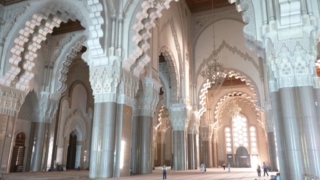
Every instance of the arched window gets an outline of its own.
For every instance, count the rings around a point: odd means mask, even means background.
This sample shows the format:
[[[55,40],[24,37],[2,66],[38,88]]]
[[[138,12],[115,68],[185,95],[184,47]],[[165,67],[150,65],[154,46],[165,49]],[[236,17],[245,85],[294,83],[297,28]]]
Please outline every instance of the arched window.
[[[228,127],[226,127],[225,130],[226,144],[226,149],[227,153],[231,153],[232,151],[232,149],[231,146],[232,148],[231,143],[232,143],[231,138],[231,129]]]
[[[247,125],[247,121],[246,117],[242,116],[243,115],[239,115],[232,118],[233,130],[233,141],[234,145],[236,148],[240,146],[248,147],[248,138]]]
[[[257,129],[253,126],[251,126],[250,129],[250,136],[251,146],[251,150],[252,154],[256,154],[258,153],[257,150],[258,152],[257,145],[256,130]]]

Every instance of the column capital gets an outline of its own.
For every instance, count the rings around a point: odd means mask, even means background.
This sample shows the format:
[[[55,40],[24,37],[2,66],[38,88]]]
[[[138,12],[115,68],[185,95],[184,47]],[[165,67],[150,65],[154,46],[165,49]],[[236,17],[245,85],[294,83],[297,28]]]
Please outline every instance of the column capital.
[[[294,39],[278,41],[273,43],[267,50],[267,60],[269,79],[269,86],[270,92],[274,92],[279,90],[281,88],[292,87],[311,86],[318,87],[318,79],[315,70],[315,63],[317,52],[317,48],[315,43],[310,40],[310,38],[300,38],[298,39]]]
[[[55,96],[48,92],[40,92],[40,95],[39,108],[37,113],[38,121],[41,122],[51,123],[56,113],[57,112],[59,99],[56,99]]]
[[[119,62],[115,61],[110,65],[106,65],[101,62],[95,62],[90,66],[90,81],[93,92],[94,99],[95,103],[108,102],[117,102],[117,88],[120,81],[120,66]]]
[[[133,116],[145,116],[154,117],[154,113],[158,102],[159,100],[159,94],[161,85],[160,82],[159,82],[152,78],[144,78],[141,83],[142,85],[138,91],[137,96],[137,97],[134,101]]]
[[[134,75],[131,73],[123,69],[122,70],[122,74],[118,88],[118,92],[117,103],[120,104],[125,104],[132,107],[134,103],[134,98],[139,88],[139,78]]]
[[[179,104],[179,103],[177,104],[173,104],[171,105],[169,114],[171,123],[172,123],[173,129],[174,130],[186,130],[187,127],[191,118],[192,107],[188,105],[184,104]]]

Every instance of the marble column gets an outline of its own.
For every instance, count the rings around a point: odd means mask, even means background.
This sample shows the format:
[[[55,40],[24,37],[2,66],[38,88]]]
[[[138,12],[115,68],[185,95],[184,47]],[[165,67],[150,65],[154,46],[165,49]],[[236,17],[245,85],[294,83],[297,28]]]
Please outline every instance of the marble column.
[[[280,96],[280,102],[282,113],[282,118],[284,129],[282,129],[285,140],[286,148],[285,152],[287,156],[286,158],[287,178],[290,179],[303,179],[304,169],[303,162],[300,161],[303,159],[303,152],[302,145],[300,139],[300,132],[299,127],[301,122],[300,121],[298,113],[298,105],[295,99],[296,94],[295,93],[295,88],[291,88],[283,88],[279,90]]]
[[[202,159],[200,160],[200,164],[203,163],[207,166],[205,167],[212,167],[213,158],[212,145],[212,131],[211,131],[209,126],[204,126],[206,127],[200,127],[200,132],[202,148],[201,153],[203,154],[201,155]]]
[[[46,123],[42,122],[36,122],[36,133],[35,140],[34,151],[32,157],[32,162],[31,171],[35,172],[37,171],[41,171],[41,166],[43,151],[44,143],[45,139],[45,135]]]
[[[115,140],[116,119],[116,115],[117,105],[115,102],[103,102],[97,103],[96,101],[94,108],[93,133],[92,134],[91,156],[89,178],[109,178],[113,177],[114,162]]]
[[[196,135],[194,134],[188,133],[188,161],[188,169],[196,169],[196,144],[195,146]]]
[[[186,136],[185,138],[186,132],[183,130],[174,130],[173,133],[173,144],[174,162],[174,170],[185,170],[187,169],[186,158],[186,147],[187,149],[186,142]]]
[[[315,101],[316,109],[317,119],[318,125],[320,128],[320,88],[316,88],[314,89],[315,97]]]
[[[305,165],[305,174],[311,175],[320,176],[320,143],[319,139],[320,135],[320,128],[317,119],[316,109],[315,102],[314,88],[311,86],[305,86],[303,87],[297,87],[297,92],[298,96],[297,101],[300,107],[299,115],[301,118],[298,127],[300,127],[299,131],[302,132],[300,137],[302,141],[302,144],[305,143],[303,151],[304,151],[303,155],[304,155],[303,159],[307,162]]]
[[[213,148],[212,146],[213,154],[213,167],[218,167],[218,147],[217,149],[218,145],[218,129],[214,129],[213,138],[213,142],[212,144]]]
[[[160,83],[155,80],[151,78],[144,78],[142,81],[142,87],[139,89],[134,103],[135,105],[133,109],[132,144],[133,144],[132,153],[132,167],[133,173],[143,174],[147,174],[152,173],[152,157],[153,135],[153,118],[156,106],[159,100]]]
[[[169,116],[173,127],[173,169],[176,170],[186,170],[187,168],[187,137],[187,125],[189,124],[191,112],[191,107],[185,104],[173,104],[170,108]]]
[[[132,121],[132,106],[130,105],[124,104],[124,102],[118,102],[117,108],[116,137],[116,153],[115,162],[114,177],[116,177],[129,176],[130,174],[131,162],[130,163],[131,157],[131,144],[132,139],[131,135]]]

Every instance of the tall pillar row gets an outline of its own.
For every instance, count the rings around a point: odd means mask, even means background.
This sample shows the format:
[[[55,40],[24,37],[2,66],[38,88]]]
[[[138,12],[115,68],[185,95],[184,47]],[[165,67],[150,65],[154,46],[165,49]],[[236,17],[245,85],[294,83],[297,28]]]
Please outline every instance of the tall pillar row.
[[[200,160],[200,164],[204,163],[206,166],[207,167],[213,167],[213,162],[212,139],[212,135],[213,131],[212,131],[210,126],[208,125],[204,126],[200,126],[201,145],[201,150],[202,156]]]
[[[277,158],[277,154],[276,150],[277,150],[275,134],[274,129],[274,121],[272,115],[272,113],[271,104],[267,104],[265,109],[266,125],[268,143],[269,161],[272,171],[274,171],[278,170]],[[276,113],[275,111],[274,113]]]
[[[133,112],[132,133],[132,155],[131,160],[132,172],[136,174],[148,174],[152,173],[152,159],[153,121],[154,112],[158,102],[159,98],[160,87],[161,87],[160,83],[151,78],[146,78],[142,80],[142,85],[138,91],[137,98],[135,99]]]

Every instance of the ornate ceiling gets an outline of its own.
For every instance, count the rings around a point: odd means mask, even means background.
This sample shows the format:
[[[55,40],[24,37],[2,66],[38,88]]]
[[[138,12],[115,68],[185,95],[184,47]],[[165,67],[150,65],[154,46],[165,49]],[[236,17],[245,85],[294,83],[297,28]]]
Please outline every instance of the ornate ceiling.
[[[191,12],[194,13],[202,11],[204,11],[212,9],[212,1],[213,1],[214,5],[213,3],[214,8],[219,8],[229,6],[235,6],[228,2],[228,0],[186,0],[186,2],[188,5]]]
[[[22,2],[26,0],[0,0],[0,4],[4,5],[5,6],[10,5],[16,3]]]

